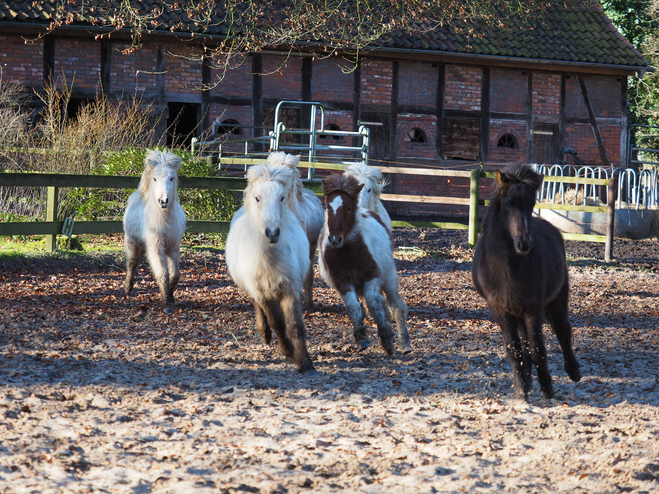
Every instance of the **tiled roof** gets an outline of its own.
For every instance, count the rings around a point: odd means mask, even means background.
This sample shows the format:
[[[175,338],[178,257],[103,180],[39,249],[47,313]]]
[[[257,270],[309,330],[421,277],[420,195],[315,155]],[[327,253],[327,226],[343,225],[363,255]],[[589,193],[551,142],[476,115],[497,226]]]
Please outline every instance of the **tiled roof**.
[[[470,23],[452,19],[441,27],[412,32],[395,30],[382,37],[376,44],[378,48],[413,50],[475,56],[491,56],[518,59],[527,59],[580,64],[600,64],[633,67],[648,67],[649,63],[615,28],[597,3],[590,0],[547,1],[544,9],[533,12],[532,26],[527,19],[523,24],[519,18],[508,17],[503,26],[493,23]],[[58,18],[68,18],[71,25],[106,26],[113,23],[113,14],[122,2],[102,0],[57,0],[35,1],[4,0],[0,5],[0,33],[3,25],[35,26],[48,25]],[[147,0],[132,3],[140,12],[153,15],[143,29],[150,34],[167,33],[191,34],[207,36],[225,36],[229,27],[219,6],[202,17],[187,8],[190,2],[180,1]],[[240,21],[234,26],[240,34]],[[287,0],[280,0],[280,5],[285,5]],[[220,6],[224,2],[210,2]],[[84,5],[84,19],[80,14]],[[272,16],[277,16],[276,10],[272,10]],[[244,31],[248,28],[245,20]]]

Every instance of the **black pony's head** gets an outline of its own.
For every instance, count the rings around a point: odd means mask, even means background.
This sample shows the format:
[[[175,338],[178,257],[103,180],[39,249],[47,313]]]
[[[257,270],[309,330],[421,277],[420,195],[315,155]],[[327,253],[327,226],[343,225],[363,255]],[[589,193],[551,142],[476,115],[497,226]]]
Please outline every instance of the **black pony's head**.
[[[536,193],[542,184],[543,176],[535,172],[528,165],[513,165],[504,169],[495,171],[497,183],[496,201],[503,226],[507,228],[513,241],[514,247],[517,254],[524,255],[528,254],[533,246],[532,215],[536,200]]]

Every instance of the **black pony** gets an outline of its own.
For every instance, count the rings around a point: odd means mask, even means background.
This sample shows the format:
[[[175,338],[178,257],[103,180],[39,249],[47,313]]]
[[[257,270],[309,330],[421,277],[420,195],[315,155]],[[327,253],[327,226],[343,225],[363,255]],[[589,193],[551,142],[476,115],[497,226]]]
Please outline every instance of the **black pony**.
[[[518,397],[526,399],[531,388],[531,362],[535,365],[542,392],[548,399],[554,396],[551,376],[548,369],[542,327],[545,316],[552,327],[562,348],[567,375],[576,383],[581,377],[578,363],[572,349],[572,330],[568,317],[568,302],[569,290],[565,248],[561,234],[554,226],[542,219],[532,217],[535,201],[535,195],[543,180],[543,176],[536,173],[528,166],[514,164],[503,171],[496,170],[497,189],[483,223],[483,233],[477,244],[472,265],[472,276],[477,292],[486,299],[489,308],[502,331],[508,358],[512,365],[515,391]]]

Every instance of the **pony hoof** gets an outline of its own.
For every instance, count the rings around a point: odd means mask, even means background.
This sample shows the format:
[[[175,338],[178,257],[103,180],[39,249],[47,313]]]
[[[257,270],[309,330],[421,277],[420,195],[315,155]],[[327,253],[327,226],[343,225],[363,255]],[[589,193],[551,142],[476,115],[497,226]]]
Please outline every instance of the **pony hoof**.
[[[163,309],[163,312],[166,314],[170,314],[174,313],[175,310],[174,307],[172,307],[168,306]]]
[[[383,349],[388,356],[392,356],[395,352],[393,344],[390,341],[389,343],[381,342],[381,345]]]
[[[358,351],[360,352],[368,348],[369,346],[369,341],[367,340],[360,340],[356,342],[357,348]]]
[[[582,376],[580,371],[578,368],[575,370],[568,371],[568,375],[573,382],[578,382],[580,381]]]
[[[322,375],[321,373],[316,370],[312,367],[308,368],[304,368],[300,369],[300,373],[306,377],[316,377]]]
[[[408,354],[412,352],[413,350],[410,344],[405,344],[407,345],[402,345],[401,352],[404,354]]]

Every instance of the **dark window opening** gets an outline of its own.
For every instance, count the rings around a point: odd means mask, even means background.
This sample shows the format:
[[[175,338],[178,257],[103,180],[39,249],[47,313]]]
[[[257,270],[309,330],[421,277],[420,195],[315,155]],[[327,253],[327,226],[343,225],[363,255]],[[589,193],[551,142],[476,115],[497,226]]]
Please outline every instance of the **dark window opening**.
[[[70,98],[67,104],[66,109],[66,119],[72,119],[77,120],[78,117],[83,109],[89,104],[94,102],[94,99],[80,98]]]
[[[225,135],[241,135],[241,130],[239,126],[239,122],[233,119],[225,119],[220,125],[216,126],[215,133],[220,136]]]
[[[417,143],[427,143],[427,138],[425,134],[420,128],[414,128],[407,132],[404,138],[404,142]]]
[[[328,124],[325,128],[326,131],[339,131],[341,130],[339,126],[335,124]],[[323,136],[321,137],[325,139],[340,140],[342,136],[335,135],[331,135],[327,136]]]
[[[518,139],[513,135],[508,133],[503,135],[502,135],[498,141],[497,146],[510,149],[519,149]]]
[[[199,122],[198,115],[199,104],[168,102],[169,115],[168,119],[167,142],[168,147],[173,147],[188,148],[191,144],[192,137],[195,137]]]

